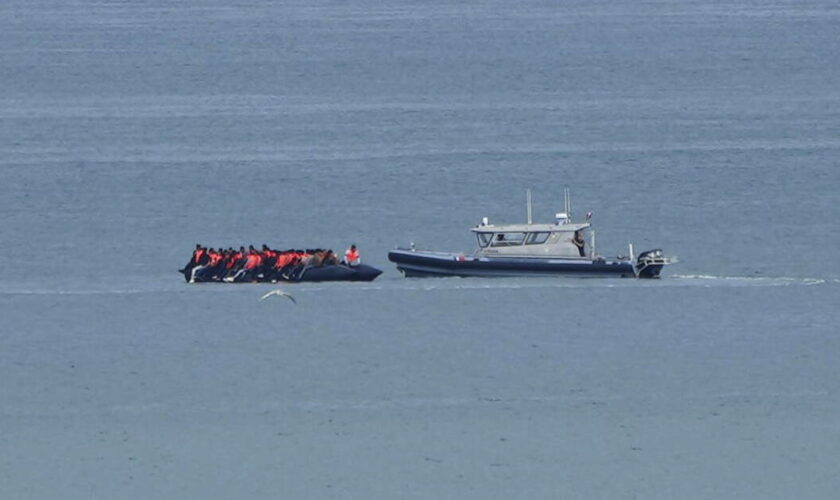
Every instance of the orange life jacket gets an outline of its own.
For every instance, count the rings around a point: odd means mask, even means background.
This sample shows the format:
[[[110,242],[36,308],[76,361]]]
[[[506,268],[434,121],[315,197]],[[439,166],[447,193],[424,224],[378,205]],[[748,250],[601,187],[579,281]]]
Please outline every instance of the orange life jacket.
[[[229,256],[226,266],[227,269],[231,269],[242,257],[241,253],[237,251]]]
[[[359,258],[359,252],[356,250],[352,249],[348,249],[345,253],[345,261],[350,264],[357,262],[358,262]]]
[[[255,268],[260,264],[261,260],[260,256],[256,253],[252,253],[247,256],[246,264],[245,264],[244,268],[248,270]]]
[[[284,253],[279,255],[275,263],[275,268],[281,268],[286,266],[293,258],[295,254],[289,253]]]

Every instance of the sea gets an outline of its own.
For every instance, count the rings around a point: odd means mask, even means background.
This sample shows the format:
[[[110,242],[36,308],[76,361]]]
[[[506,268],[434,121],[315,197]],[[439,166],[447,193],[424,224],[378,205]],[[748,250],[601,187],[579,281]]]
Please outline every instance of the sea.
[[[0,8],[0,428],[0,498],[17,499],[744,499],[837,498],[840,410],[840,6],[836,1],[811,0],[520,0],[288,0],[5,0]],[[394,246],[472,252],[476,244],[469,229],[485,217],[495,223],[526,221],[526,190],[532,190],[534,221],[551,222],[569,188],[574,221],[591,211],[597,252],[607,258],[659,247],[679,260],[659,280],[551,278],[404,278],[386,256]],[[372,282],[263,285],[186,284],[179,272],[197,243],[211,247],[267,244],[277,248],[359,248],[363,261],[384,271]],[[258,300],[278,287],[297,299]]]

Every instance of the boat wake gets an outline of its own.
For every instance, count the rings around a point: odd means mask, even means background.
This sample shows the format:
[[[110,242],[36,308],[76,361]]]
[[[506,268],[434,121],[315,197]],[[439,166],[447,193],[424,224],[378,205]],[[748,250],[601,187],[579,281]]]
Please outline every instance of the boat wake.
[[[144,288],[112,288],[70,289],[50,288],[52,289],[24,289],[16,288],[0,289],[0,296],[93,296],[126,295],[161,294],[174,293],[188,293],[190,290],[180,290],[176,288]]]
[[[840,284],[840,279],[797,277],[764,277],[697,275],[671,275],[658,280],[649,280],[565,277],[559,278],[436,278],[407,280],[400,278],[380,281],[373,284],[351,286],[352,290],[385,291],[395,290],[412,291],[477,290],[554,289],[562,288],[579,289],[623,289],[674,287],[764,287],[793,286],[810,286],[830,284]],[[302,291],[321,291],[337,288],[331,285],[295,289]]]
[[[704,275],[671,275],[670,279],[683,283],[693,283],[702,286],[789,286],[793,285],[806,286],[820,285],[830,283],[839,283],[840,279],[813,278],[805,277],[789,277],[781,276],[777,277],[765,276],[726,276]]]
[[[292,290],[297,294],[305,294],[392,291],[504,290],[531,289],[617,289],[692,287],[765,287],[839,285],[840,278],[831,278],[751,276],[723,276],[699,274],[677,274],[657,280],[615,279],[601,278],[457,278],[405,279],[401,277],[394,277],[373,283],[311,283],[283,284],[282,288]],[[196,285],[187,287],[180,284],[174,286],[160,287],[151,284],[147,286],[111,288],[20,288],[16,287],[0,288],[0,296],[57,296],[61,297],[157,295],[190,294],[261,294],[270,288],[276,288],[281,285],[261,284],[236,286]]]

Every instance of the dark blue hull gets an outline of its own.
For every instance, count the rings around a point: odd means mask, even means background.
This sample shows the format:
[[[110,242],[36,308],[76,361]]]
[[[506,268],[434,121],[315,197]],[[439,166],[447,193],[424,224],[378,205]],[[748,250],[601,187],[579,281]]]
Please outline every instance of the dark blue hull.
[[[489,258],[467,257],[457,254],[403,250],[389,251],[389,258],[406,277],[447,276],[475,277],[512,276],[555,276],[562,275],[584,277],[635,277],[634,266],[629,260],[610,261],[606,260],[531,258],[503,258],[497,257]],[[653,275],[655,270],[651,268],[649,277],[657,277]]]
[[[372,281],[382,273],[382,271],[371,266],[361,264],[354,266],[339,265],[304,268],[296,281],[307,282],[332,281],[363,281],[367,282]]]
[[[336,281],[372,281],[383,272],[371,266],[362,264],[354,266],[340,265],[327,265],[316,267],[304,267],[290,268],[282,274],[274,273],[269,279],[263,274],[246,275],[240,280],[234,281],[234,283],[263,283],[280,281],[287,282],[313,282]],[[217,276],[210,278],[199,274],[194,282],[226,282]],[[190,276],[182,270],[188,282]]]
[[[641,278],[645,278],[652,279],[659,278],[664,265],[649,265],[642,268],[637,267],[637,277]]]

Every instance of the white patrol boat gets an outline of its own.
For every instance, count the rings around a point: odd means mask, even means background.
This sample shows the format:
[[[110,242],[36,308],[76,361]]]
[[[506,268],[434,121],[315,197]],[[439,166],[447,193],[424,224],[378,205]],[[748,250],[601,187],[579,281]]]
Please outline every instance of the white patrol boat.
[[[410,248],[397,248],[389,253],[388,257],[406,277],[443,276],[531,276],[564,275],[587,277],[611,276],[647,278],[658,278],[664,265],[673,263],[676,259],[665,257],[659,249],[644,252],[634,258],[632,244],[629,245],[629,255],[606,260],[595,252],[595,233],[591,228],[589,213],[584,223],[574,223],[571,219],[571,205],[567,188],[565,192],[565,212],[557,213],[553,224],[532,224],[530,191],[527,192],[528,223],[495,225],[486,218],[470,230],[477,236],[478,247],[473,254],[453,253],[417,250],[412,242]]]

